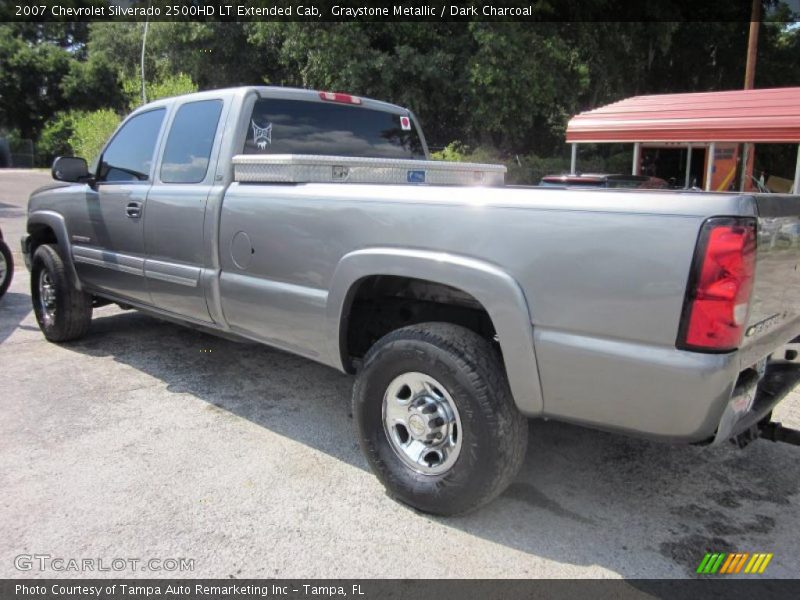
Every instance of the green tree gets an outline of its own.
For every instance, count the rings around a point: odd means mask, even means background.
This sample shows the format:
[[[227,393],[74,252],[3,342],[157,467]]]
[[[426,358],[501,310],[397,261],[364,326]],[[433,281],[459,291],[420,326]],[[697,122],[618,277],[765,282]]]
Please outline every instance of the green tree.
[[[19,131],[23,138],[32,138],[36,137],[43,123],[55,112],[64,108],[64,99],[60,84],[69,67],[70,55],[68,51],[56,45],[46,42],[32,43],[20,35],[20,28],[18,24],[5,23],[0,25],[0,109],[0,123]]]
[[[740,88],[743,82],[749,6],[728,3],[701,5],[682,0],[667,0],[647,8],[659,19],[641,23],[599,21],[612,6],[607,0],[570,0],[557,9],[547,4],[538,7],[542,16],[564,15],[568,22],[509,23],[500,22],[282,23],[151,22],[144,61],[149,99],[200,89],[264,83],[340,91],[382,99],[412,108],[421,120],[432,148],[441,149],[454,140],[522,168],[528,157],[565,156],[564,127],[572,114],[633,95]],[[73,113],[85,116],[105,109],[121,115],[140,103],[140,61],[144,23],[129,22],[59,23],[0,23],[0,129],[17,131],[22,137],[36,138],[41,131],[44,154],[60,151],[76,121],[98,130],[88,118],[66,117]],[[785,22],[794,17],[781,2],[766,0],[756,75],[757,87],[800,84],[800,28],[787,28]],[[585,150],[607,160],[619,149],[600,146]],[[530,158],[531,173],[546,164]],[[108,113],[96,122],[111,123]]]
[[[69,112],[65,113],[58,113],[51,118],[44,127],[40,135],[36,148],[36,160],[39,166],[46,166],[50,165],[55,157],[60,156],[71,155],[74,153],[70,143],[70,139],[73,135],[73,113]]]
[[[94,53],[89,59],[84,61],[74,60],[70,62],[68,71],[61,82],[61,88],[65,102],[68,106],[85,110],[96,110],[102,108],[122,109],[125,105],[126,99],[120,82],[121,75],[116,66],[110,58],[102,54]]]
[[[185,73],[202,89],[258,84],[263,81],[264,65],[275,64],[266,47],[248,45],[248,27],[239,23],[197,22],[154,22],[149,24],[145,50],[145,76],[148,81],[158,81],[179,73]],[[89,58],[107,57],[113,60],[121,79],[140,77],[142,40],[144,30],[143,23],[118,23],[99,22],[90,24],[88,54]]]
[[[463,99],[468,81],[467,59],[473,47],[470,33],[461,23],[399,23],[256,23],[248,25],[250,43],[265,53],[275,55],[275,61],[264,65],[263,80],[278,84],[345,92],[377,98],[412,108],[421,120],[431,141],[443,145],[464,131],[465,105]]]
[[[164,79],[146,84],[145,90],[148,103],[163,98],[196,92],[199,88],[186,73],[179,73],[178,74],[166,77]],[[129,110],[133,110],[142,104],[141,91],[141,80],[138,76],[124,80],[123,85],[123,91],[127,101]]]
[[[589,80],[587,68],[576,51],[567,44],[560,34],[559,28],[551,24],[511,23],[471,23],[470,28],[478,49],[469,60],[470,84],[467,96],[469,104],[469,132],[472,138],[510,152],[523,152],[530,149],[537,151],[550,151],[554,145],[563,143],[563,132],[567,119],[574,113],[579,95],[586,89]]]

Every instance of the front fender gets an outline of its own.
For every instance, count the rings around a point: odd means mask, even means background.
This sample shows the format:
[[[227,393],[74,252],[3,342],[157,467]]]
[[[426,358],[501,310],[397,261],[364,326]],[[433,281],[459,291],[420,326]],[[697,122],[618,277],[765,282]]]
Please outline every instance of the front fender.
[[[543,404],[534,348],[531,320],[527,303],[521,288],[509,274],[495,266],[475,259],[446,253],[392,248],[371,248],[351,252],[340,260],[333,275],[326,307],[326,338],[330,344],[328,351],[331,361],[343,370],[347,369],[348,358],[343,351],[343,338],[346,334],[342,316],[347,314],[358,282],[368,276],[398,276],[426,280],[456,288],[471,295],[479,301],[487,311],[497,333],[512,394],[520,411],[529,416],[542,414]]]
[[[57,212],[46,210],[40,210],[29,213],[27,221],[27,230],[29,234],[33,235],[38,226],[45,226],[51,229],[56,237],[59,253],[65,265],[68,276],[73,284],[79,291],[82,287],[73,263],[71,247],[65,221],[63,216]],[[31,262],[33,257],[30,251],[30,256]]]

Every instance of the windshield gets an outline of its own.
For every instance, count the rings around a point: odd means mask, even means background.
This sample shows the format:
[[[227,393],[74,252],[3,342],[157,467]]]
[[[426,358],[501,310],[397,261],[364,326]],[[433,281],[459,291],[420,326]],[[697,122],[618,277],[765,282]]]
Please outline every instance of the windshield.
[[[407,113],[401,114],[344,104],[296,100],[274,99],[260,99],[255,104],[248,128],[248,133],[243,150],[245,154],[302,154],[405,159],[426,159],[423,147],[415,125]]]

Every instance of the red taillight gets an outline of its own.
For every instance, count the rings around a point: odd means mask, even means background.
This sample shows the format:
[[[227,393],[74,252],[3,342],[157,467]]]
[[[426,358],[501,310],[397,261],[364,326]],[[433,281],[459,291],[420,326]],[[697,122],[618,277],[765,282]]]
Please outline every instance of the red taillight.
[[[748,315],[748,306],[753,285],[756,253],[756,224],[753,218],[711,218],[704,223],[698,242],[684,305],[677,345],[681,349],[710,352],[723,352],[735,350],[741,343]]]
[[[347,94],[335,92],[319,92],[320,98],[325,101],[337,102],[342,103],[358,105],[362,104],[361,98]]]

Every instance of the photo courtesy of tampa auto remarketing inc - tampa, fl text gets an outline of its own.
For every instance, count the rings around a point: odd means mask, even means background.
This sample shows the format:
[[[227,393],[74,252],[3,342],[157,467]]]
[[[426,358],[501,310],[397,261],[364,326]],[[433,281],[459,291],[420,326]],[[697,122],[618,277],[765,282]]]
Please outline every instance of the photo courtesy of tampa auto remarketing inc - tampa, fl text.
[[[343,599],[508,600],[609,598],[628,600],[782,600],[800,597],[800,0],[642,0],[413,1],[239,0],[3,0],[0,14],[0,600],[290,600]]]

